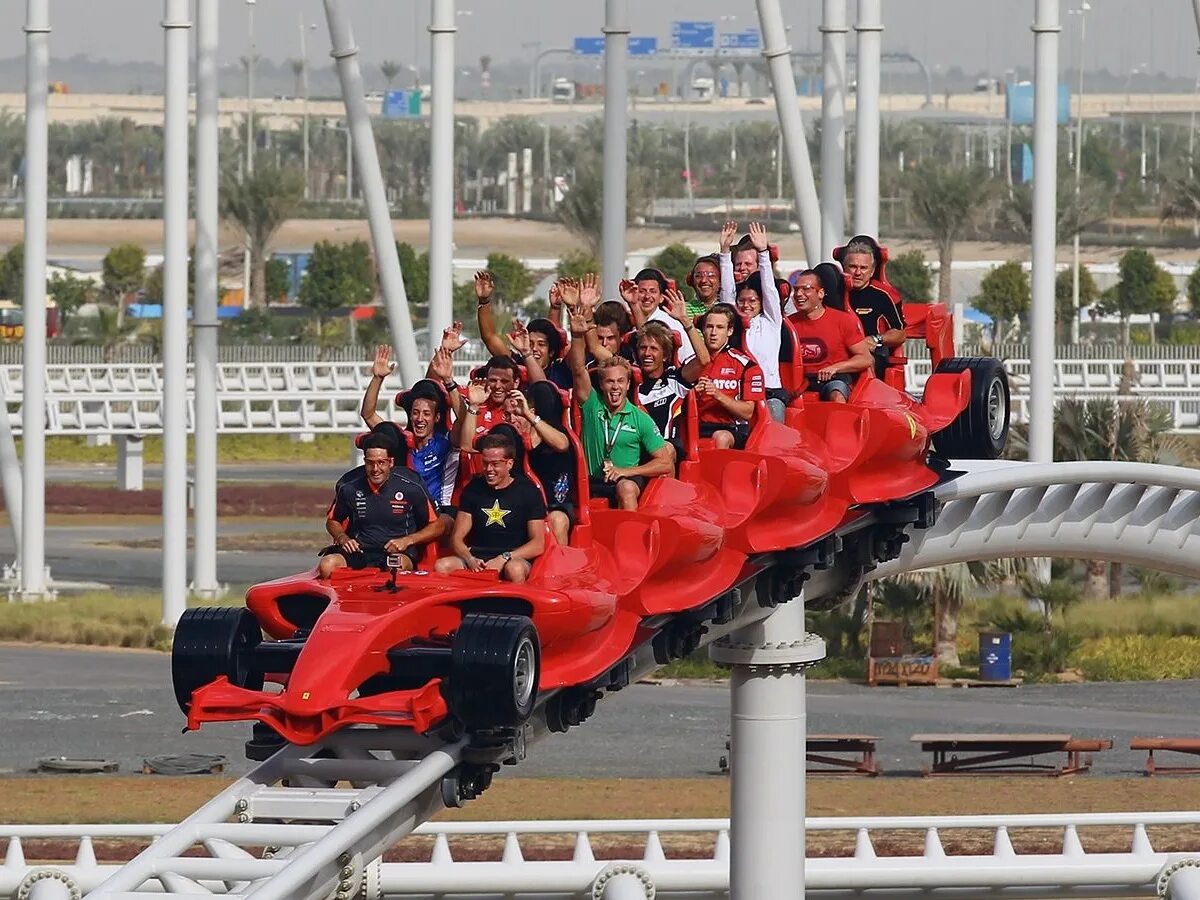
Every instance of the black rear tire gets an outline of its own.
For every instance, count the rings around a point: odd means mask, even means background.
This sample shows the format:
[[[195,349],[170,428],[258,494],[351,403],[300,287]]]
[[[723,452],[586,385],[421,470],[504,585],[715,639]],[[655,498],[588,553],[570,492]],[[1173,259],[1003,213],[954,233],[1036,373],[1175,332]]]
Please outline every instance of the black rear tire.
[[[934,373],[956,373],[967,371],[971,372],[971,395],[967,408],[946,428],[934,435],[933,441],[938,453],[950,459],[996,459],[1003,454],[1008,439],[1011,402],[1008,378],[1001,362],[993,358],[952,358],[941,361]]]
[[[182,711],[188,712],[193,692],[223,675],[234,685],[252,690],[261,690],[264,682],[263,673],[253,665],[253,652],[262,639],[261,627],[249,609],[221,607],[213,608],[200,607],[186,610],[177,624],[172,649],[172,678],[176,699]]]
[[[445,682],[445,695],[450,711],[469,730],[516,727],[528,719],[536,704],[540,665],[540,644],[533,622],[527,616],[469,613],[464,615],[452,645],[450,672]]]

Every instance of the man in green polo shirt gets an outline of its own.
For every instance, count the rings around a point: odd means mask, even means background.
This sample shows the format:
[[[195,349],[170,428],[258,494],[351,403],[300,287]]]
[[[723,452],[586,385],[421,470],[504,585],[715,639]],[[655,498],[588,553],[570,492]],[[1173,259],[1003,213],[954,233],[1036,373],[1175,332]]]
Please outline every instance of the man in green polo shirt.
[[[571,316],[572,341],[568,355],[576,398],[581,408],[581,438],[589,472],[590,496],[606,498],[612,506],[636,511],[639,498],[651,477],[674,474],[674,450],[663,438],[651,417],[628,400],[632,377],[629,363],[619,355],[597,363],[593,370],[587,370],[584,350],[587,331],[597,326],[582,314]],[[599,390],[593,389],[592,373],[599,383]]]

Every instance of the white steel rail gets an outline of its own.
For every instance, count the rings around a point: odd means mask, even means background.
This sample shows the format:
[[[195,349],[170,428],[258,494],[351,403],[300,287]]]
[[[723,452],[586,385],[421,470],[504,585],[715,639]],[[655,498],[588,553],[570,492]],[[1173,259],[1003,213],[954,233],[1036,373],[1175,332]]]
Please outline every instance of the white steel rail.
[[[939,486],[934,493],[944,504],[934,528],[912,533],[899,558],[876,568],[869,577],[877,578],[912,569],[934,567],[955,562],[1017,557],[1097,558],[1151,567],[1191,577],[1200,577],[1200,471],[1168,466],[1110,462],[990,464]]]
[[[808,892],[878,889],[948,892],[985,889],[991,892],[1056,897],[1109,895],[1154,896],[1160,877],[1192,858],[1189,854],[1155,851],[1149,828],[1161,844],[1173,829],[1191,829],[1200,823],[1200,812],[990,816],[808,818],[808,832],[854,834],[852,855],[810,857],[807,864]],[[374,863],[358,871],[353,896],[426,896],[581,895],[610,868],[596,856],[618,835],[626,846],[641,846],[640,854],[628,860],[649,878],[658,897],[681,893],[721,896],[728,888],[729,819],[428,823],[413,832],[434,841],[402,843],[418,862]],[[269,877],[298,864],[284,849],[327,839],[334,826],[263,824],[236,830],[234,826],[213,826],[208,839],[209,849],[222,849],[209,859],[195,858],[178,866],[179,872],[219,894],[242,893],[228,887],[230,880]],[[102,840],[154,840],[169,834],[171,825],[94,825],[90,826],[0,826],[0,837],[9,840],[9,852],[0,871],[0,898],[14,897],[31,876],[51,868],[24,863],[25,846],[40,839],[77,842],[74,863],[54,867],[81,891],[90,891],[118,867],[96,863],[94,842]],[[504,838],[500,861],[481,862],[456,859],[451,839]],[[874,842],[916,832],[923,844],[918,856],[878,856]],[[538,840],[552,835],[571,840],[570,859],[527,861]],[[712,850],[706,857],[685,859],[673,855],[672,838],[712,837]],[[249,831],[273,850],[263,860],[230,852],[225,834],[242,840]],[[982,831],[992,851],[965,855],[946,855],[959,832],[979,843]],[[1107,842],[1128,842],[1130,850],[1121,852],[1086,852],[1084,842],[1104,828]],[[1059,853],[1020,853],[1013,849],[1027,831],[1042,844],[1062,844]]]

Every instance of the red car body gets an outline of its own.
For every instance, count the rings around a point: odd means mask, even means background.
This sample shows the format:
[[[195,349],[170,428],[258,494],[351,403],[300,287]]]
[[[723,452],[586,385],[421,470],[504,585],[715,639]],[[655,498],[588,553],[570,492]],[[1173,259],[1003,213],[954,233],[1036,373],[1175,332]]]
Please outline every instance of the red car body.
[[[820,403],[811,397],[796,398],[780,424],[759,407],[745,450],[715,450],[698,438],[695,414],[688,416],[687,453],[676,478],[653,478],[635,513],[582,504],[569,546],[559,546],[547,532],[547,550],[534,564],[527,584],[499,582],[494,572],[445,574],[336,571],[331,580],[318,580],[315,570],[256,585],[247,593],[247,606],[267,636],[283,643],[307,631],[289,672],[265,672],[269,691],[238,687],[222,676],[194,691],[187,715],[190,729],[211,721],[258,720],[293,743],[307,744],[349,724],[401,726],[425,733],[450,714],[439,677],[378,692],[360,690],[370,679],[388,675],[396,654],[412,659],[448,648],[465,610],[501,608],[531,617],[541,645],[540,693],[595,682],[654,634],[653,622],[706,605],[762,568],[763,555],[805,547],[835,532],[867,506],[915,497],[938,483],[939,475],[928,463],[930,437],[961,415],[970,395],[971,372],[931,375],[921,401],[866,372],[856,383],[849,404]],[[946,350],[944,310],[927,307],[921,323],[939,319],[935,335],[916,329],[938,353]],[[587,490],[583,456],[576,445],[581,488]]]

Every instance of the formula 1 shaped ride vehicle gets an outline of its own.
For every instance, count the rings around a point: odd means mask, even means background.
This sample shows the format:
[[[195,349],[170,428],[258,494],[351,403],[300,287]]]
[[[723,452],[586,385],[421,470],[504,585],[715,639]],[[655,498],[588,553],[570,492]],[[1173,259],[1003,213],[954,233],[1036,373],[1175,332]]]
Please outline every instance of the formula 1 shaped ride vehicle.
[[[315,570],[256,585],[248,591],[246,608],[200,608],[187,611],[177,626],[172,658],[175,693],[191,730],[214,721],[252,720],[292,743],[308,744],[349,725],[400,727],[422,733],[491,735],[519,728],[544,699],[548,727],[561,731],[588,718],[599,695],[628,683],[632,654],[650,642],[660,663],[694,650],[706,624],[730,622],[738,591],[754,583],[759,604],[787,602],[810,569],[834,565],[849,571],[847,591],[870,566],[899,554],[908,527],[928,527],[936,515],[930,488],[949,476],[947,457],[995,458],[1003,450],[1008,430],[1008,381],[996,359],[954,359],[946,310],[931,305],[909,311],[909,332],[929,346],[933,371],[919,400],[887,380],[863,373],[845,406],[798,395],[779,424],[760,406],[744,450],[718,450],[699,438],[693,400],[685,413],[684,450],[677,476],[653,479],[635,511],[612,510],[589,501],[582,450],[571,431],[578,468],[577,524],[566,547],[550,535],[525,584],[499,582],[494,572],[432,574],[433,549],[418,572],[337,570],[330,580],[318,580]],[[786,359],[786,338],[782,377],[798,384],[803,368]]]

